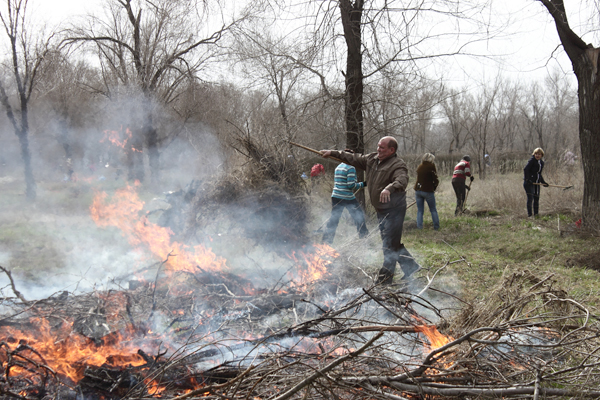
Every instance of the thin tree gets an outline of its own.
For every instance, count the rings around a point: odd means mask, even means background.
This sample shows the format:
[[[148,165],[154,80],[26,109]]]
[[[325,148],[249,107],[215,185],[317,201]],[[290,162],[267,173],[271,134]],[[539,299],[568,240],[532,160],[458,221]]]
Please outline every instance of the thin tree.
[[[584,42],[571,28],[568,21],[565,6],[563,0],[539,0],[553,17],[561,43],[572,64],[578,83],[579,115],[579,132],[584,178],[584,190],[582,206],[582,221],[584,225],[597,229],[600,224],[600,70],[598,66],[600,62],[600,49]]]
[[[4,67],[6,71],[6,77],[0,80],[0,102],[3,106],[7,116],[19,140],[26,184],[26,198],[33,202],[36,198],[36,184],[32,169],[29,145],[29,105],[32,93],[37,81],[39,71],[45,56],[49,48],[49,42],[52,36],[45,39],[40,36],[33,35],[34,29],[28,25],[28,15],[27,11],[28,0],[8,0],[4,2],[5,8],[0,11],[0,18],[9,46],[9,59]]]
[[[71,159],[74,165],[77,154],[76,150],[84,141],[84,134],[80,132],[75,136],[74,128],[82,128],[93,121],[93,115],[97,114],[97,106],[94,102],[95,94],[89,89],[99,77],[96,70],[92,68],[84,61],[71,61],[67,55],[59,51],[50,51],[45,58],[45,66],[40,72],[37,87],[38,94],[34,99],[32,105],[36,109],[35,118],[32,122],[33,127],[41,120],[45,127],[45,133],[51,133],[63,149],[65,158]],[[70,179],[73,172],[73,168],[66,171]]]
[[[442,101],[442,108],[449,125],[450,135],[450,139],[448,152],[451,156],[455,150],[459,152],[463,144],[462,142],[464,129],[461,120],[464,116],[465,112],[465,96],[464,91],[459,91],[455,89],[449,89],[447,98]]]

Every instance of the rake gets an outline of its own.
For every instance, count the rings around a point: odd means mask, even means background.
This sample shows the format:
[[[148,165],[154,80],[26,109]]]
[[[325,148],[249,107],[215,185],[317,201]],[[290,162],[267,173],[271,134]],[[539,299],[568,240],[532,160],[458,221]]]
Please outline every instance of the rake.
[[[469,211],[466,207],[466,204],[471,187],[473,181],[470,181],[466,192],[465,198],[462,205],[462,211],[461,209],[460,213],[463,214]]]
[[[314,153],[317,154],[321,155],[321,152],[319,151],[303,145],[289,141],[288,143],[295,146]],[[327,158],[343,163],[344,161],[338,158],[331,156],[330,156]]]
[[[550,187],[562,188],[563,190],[567,190],[573,188],[573,185],[565,186],[549,184],[547,185]],[[539,183],[533,183],[534,185],[543,186],[543,184]]]

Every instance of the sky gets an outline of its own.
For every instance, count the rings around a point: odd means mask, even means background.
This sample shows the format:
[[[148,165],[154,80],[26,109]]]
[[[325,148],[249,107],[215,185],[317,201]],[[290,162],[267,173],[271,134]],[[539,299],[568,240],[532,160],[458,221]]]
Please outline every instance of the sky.
[[[535,0],[491,0],[488,18],[495,24],[504,28],[491,39],[467,45],[463,51],[474,55],[445,58],[432,63],[433,74],[443,76],[446,81],[457,86],[472,85],[482,85],[488,82],[493,82],[499,73],[513,80],[529,81],[536,79],[540,81],[554,69],[558,69],[564,72],[566,78],[575,82],[569,60],[561,48],[557,49],[559,42],[555,26],[550,16],[540,2]],[[100,8],[101,0],[30,0],[32,5],[52,24],[62,23],[72,21],[75,17]],[[582,34],[588,30],[584,25],[589,24],[587,19],[595,13],[589,11],[590,6],[586,0],[575,2],[567,2],[570,24],[578,34]]]
[[[440,72],[453,71],[449,76],[450,80],[456,79],[456,84],[483,84],[493,82],[499,74],[508,78],[525,82],[536,80],[541,81],[554,70],[559,69],[566,78],[575,82],[571,64],[567,56],[559,45],[560,43],[554,22],[549,14],[539,1],[531,0],[513,0],[497,1],[493,0],[488,18],[495,24],[493,37],[465,46],[463,51],[474,56],[459,56],[444,61],[448,63],[441,66]],[[571,26],[579,25],[576,18],[569,17]]]

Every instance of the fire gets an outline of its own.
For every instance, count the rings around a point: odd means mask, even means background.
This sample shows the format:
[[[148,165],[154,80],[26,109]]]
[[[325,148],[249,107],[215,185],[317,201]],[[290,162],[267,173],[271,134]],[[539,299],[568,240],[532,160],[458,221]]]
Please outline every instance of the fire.
[[[138,366],[146,364],[143,358],[137,354],[135,348],[121,344],[121,338],[117,333],[105,338],[103,346],[98,346],[92,341],[78,334],[71,332],[72,324],[64,323],[57,332],[53,332],[47,320],[37,319],[31,321],[39,328],[34,332],[7,327],[0,328],[0,336],[6,339],[7,352],[13,353],[20,347],[19,353],[30,359],[47,365],[59,375],[67,378],[74,382],[78,382],[83,377],[83,373],[86,366],[118,365],[127,365]],[[14,366],[11,370],[11,375],[21,375],[30,376],[28,369]],[[1,352],[0,357],[0,363],[5,366],[8,361],[6,352]],[[33,348],[35,352],[25,349],[26,347]]]
[[[305,263],[300,262],[294,251],[290,257],[296,263],[298,268],[295,272],[298,276],[300,285],[319,280],[329,273],[328,272],[326,267],[332,263],[331,258],[335,258],[340,255],[331,247],[326,244],[314,244],[312,246],[315,252],[299,251],[299,256]]]
[[[126,146],[128,142],[132,137],[132,131],[127,127],[123,133],[121,126],[121,130],[104,130],[104,137],[100,141],[100,143],[107,141],[111,142],[114,145],[121,148],[127,150]],[[131,146],[131,150],[140,152],[142,151]]]
[[[226,269],[225,260],[217,256],[209,249],[201,245],[192,247],[171,241],[172,231],[168,228],[161,227],[147,220],[142,212],[145,203],[139,199],[135,187],[129,186],[116,191],[111,202],[105,192],[97,193],[90,208],[91,215],[98,226],[114,226],[120,228],[128,239],[130,244],[135,247],[144,246],[148,249],[157,257],[162,260],[168,260],[165,265],[167,272],[182,271],[193,273],[198,272],[198,268],[211,271],[221,271]]]
[[[441,347],[447,344],[452,340],[454,340],[452,337],[446,336],[438,331],[435,325],[420,325],[415,327],[416,331],[423,333],[427,337],[430,344],[429,351],[431,351]]]

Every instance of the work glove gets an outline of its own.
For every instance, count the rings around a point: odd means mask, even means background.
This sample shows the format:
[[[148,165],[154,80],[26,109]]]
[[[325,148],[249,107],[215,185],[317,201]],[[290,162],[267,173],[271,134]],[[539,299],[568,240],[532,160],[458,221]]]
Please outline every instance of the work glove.
[[[470,180],[471,182],[475,179],[474,178],[473,176],[470,176]]]
[[[364,187],[367,187],[367,181],[364,181],[362,182]]]
[[[466,191],[467,190],[470,190],[470,187],[469,186],[465,186]]]
[[[544,182],[543,184],[542,182],[542,186],[547,187],[549,187],[549,184]]]

